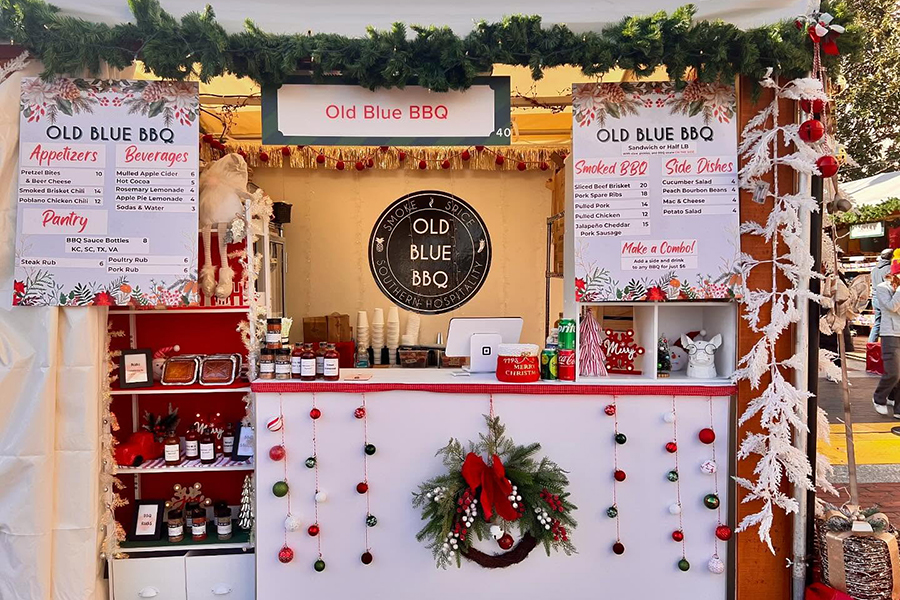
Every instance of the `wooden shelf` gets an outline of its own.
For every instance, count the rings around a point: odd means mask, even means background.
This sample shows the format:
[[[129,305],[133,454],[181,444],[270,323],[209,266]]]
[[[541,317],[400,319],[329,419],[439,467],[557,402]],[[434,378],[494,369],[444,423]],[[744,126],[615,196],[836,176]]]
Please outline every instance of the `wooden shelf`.
[[[233,525],[233,534],[230,540],[218,540],[214,523],[208,523],[207,528],[207,538],[202,541],[193,541],[188,534],[182,542],[170,543],[165,535],[167,529],[163,528],[164,537],[160,540],[148,541],[125,541],[120,544],[121,550],[126,553],[173,551],[186,550],[210,550],[233,549],[253,549],[248,532],[240,529]]]
[[[211,314],[248,313],[250,307],[242,306],[198,306],[196,307],[168,308],[147,307],[149,308],[125,308],[121,309],[111,308],[109,312],[112,315],[134,315],[157,314]]]
[[[112,396],[147,395],[170,394],[201,393],[205,394],[210,393],[232,393],[247,392],[251,391],[249,382],[241,380],[226,386],[213,386],[194,384],[181,386],[177,385],[164,386],[160,384],[156,384],[150,387],[122,389],[120,388],[113,388],[110,392]]]
[[[253,459],[241,462],[237,462],[227,457],[221,456],[212,464],[202,464],[199,459],[185,461],[176,466],[167,466],[163,458],[158,458],[144,463],[138,467],[118,466],[118,474],[140,474],[147,475],[151,474],[201,472],[244,471],[254,471],[254,465]]]

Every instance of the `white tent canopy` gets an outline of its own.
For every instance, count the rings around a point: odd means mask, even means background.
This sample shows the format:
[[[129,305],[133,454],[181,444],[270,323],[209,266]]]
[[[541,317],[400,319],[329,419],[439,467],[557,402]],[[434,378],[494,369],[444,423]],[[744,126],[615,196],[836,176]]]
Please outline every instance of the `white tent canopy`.
[[[855,207],[876,205],[890,198],[900,198],[900,171],[885,173],[841,184],[841,189],[851,196]]]
[[[652,14],[662,10],[671,12],[690,0],[639,0],[628,2],[613,0],[570,0],[550,4],[544,0],[496,0],[492,2],[477,0],[392,0],[374,3],[370,0],[349,0],[339,3],[326,0],[257,0],[251,3],[233,0],[161,0],[163,8],[178,17],[192,11],[202,11],[206,4],[212,4],[219,22],[230,32],[242,31],[247,17],[265,30],[275,33],[333,33],[356,36],[364,35],[367,25],[386,30],[396,20],[411,24],[449,26],[459,35],[467,34],[478,20],[495,21],[512,14],[541,14],[545,24],[565,23],[575,31],[594,30],[627,16]],[[745,28],[772,23],[806,13],[809,2],[805,0],[693,0],[698,10],[697,18],[709,20],[721,19]],[[65,14],[93,21],[116,23],[132,20],[126,0],[52,0]]]

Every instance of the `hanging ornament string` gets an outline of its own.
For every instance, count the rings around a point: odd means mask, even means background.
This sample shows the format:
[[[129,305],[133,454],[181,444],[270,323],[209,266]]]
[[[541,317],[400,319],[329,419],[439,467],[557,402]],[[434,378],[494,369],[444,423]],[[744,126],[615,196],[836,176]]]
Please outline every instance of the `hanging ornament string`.
[[[287,503],[287,510],[284,535],[284,546],[288,548],[287,539],[287,534],[289,529],[292,515],[291,504],[291,494],[290,487],[288,483],[288,469],[286,447],[285,443],[286,439],[285,428],[283,424],[280,430],[280,450],[270,449],[270,456],[274,457],[280,455],[283,466],[283,481],[288,484],[286,497]],[[279,393],[279,416],[281,416],[283,423],[283,398],[281,393]],[[271,456],[273,451],[275,451],[275,456]]]
[[[367,565],[371,563],[373,559],[370,546],[369,535],[369,528],[374,527],[377,523],[377,519],[371,512],[368,478],[368,461],[370,456],[374,455],[376,448],[374,445],[369,443],[368,434],[368,416],[366,400],[366,396],[363,392],[361,395],[361,404],[354,412],[354,416],[358,419],[362,420],[363,424],[364,442],[363,446],[364,468],[364,476],[363,480],[357,487],[357,492],[365,496],[366,510],[366,516],[364,532],[365,542],[365,550],[361,557],[361,562]]]
[[[707,401],[709,409],[709,427],[700,431],[699,437],[700,441],[711,446],[711,460],[700,467],[703,471],[713,475],[714,501],[708,496],[704,501],[714,503],[717,516],[717,523],[714,538],[714,553],[707,566],[711,572],[717,574],[723,573],[725,569],[724,565],[719,556],[719,541],[727,542],[733,536],[733,531],[730,526],[722,522],[722,508],[718,500],[719,496],[716,449],[715,448],[715,438],[713,404],[713,398],[708,396]]]
[[[314,562],[314,569],[318,572],[324,571],[325,565],[323,558],[321,535],[319,521],[319,504],[325,502],[327,498],[326,492],[320,489],[319,465],[317,451],[317,425],[318,419],[322,416],[322,412],[317,406],[316,392],[312,392],[312,408],[310,411],[310,417],[312,420],[312,435],[313,455],[306,462],[307,468],[311,466],[314,470],[315,484],[314,509],[314,522],[308,529],[308,534],[316,538],[318,559]]]
[[[689,562],[686,557],[686,544],[684,532],[682,501],[680,491],[680,477],[678,443],[677,404],[676,397],[672,395],[672,409],[665,419],[672,424],[672,441],[665,445],[666,451],[674,455],[675,468],[667,473],[667,479],[675,484],[676,496],[676,503],[669,507],[670,513],[678,517],[678,528],[672,532],[672,539],[681,545],[682,555],[676,566],[682,571],[688,571],[690,567]]]
[[[287,512],[284,524],[284,543],[278,554],[279,561],[283,563],[290,563],[295,555],[288,543],[288,532],[296,530],[299,526],[299,521],[292,516],[291,509],[291,502],[290,487],[288,483],[286,450],[285,449],[285,434],[283,410],[283,397],[279,392],[279,412],[277,416],[267,421],[267,429],[271,432],[279,433],[280,443],[272,446],[269,451],[270,460],[283,462],[283,479],[275,483],[272,488],[273,494],[277,497],[286,497],[287,505]]]
[[[615,554],[620,555],[624,553],[625,549],[624,545],[621,541],[620,524],[617,500],[617,483],[625,480],[625,472],[619,469],[618,460],[618,448],[621,439],[623,444],[625,440],[624,434],[620,434],[618,427],[617,412],[617,396],[613,396],[613,402],[605,407],[604,411],[607,416],[613,417],[614,429],[614,433],[613,456],[614,460],[613,495],[613,503],[607,510],[607,516],[615,520],[616,534],[616,540],[611,548]]]

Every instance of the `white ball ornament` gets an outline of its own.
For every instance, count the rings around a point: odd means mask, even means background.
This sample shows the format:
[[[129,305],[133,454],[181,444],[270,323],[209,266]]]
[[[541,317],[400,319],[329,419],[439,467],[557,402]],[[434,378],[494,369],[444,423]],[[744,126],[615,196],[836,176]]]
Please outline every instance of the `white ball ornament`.
[[[715,461],[711,460],[706,460],[701,464],[700,469],[702,473],[710,475],[717,473],[717,465]]]
[[[718,556],[715,555],[709,560],[708,565],[709,571],[715,574],[720,574],[724,573],[725,569],[724,563],[720,560]]]
[[[328,497],[326,492],[322,491],[320,491],[315,494],[315,501],[318,503],[322,503],[326,502]]]
[[[675,515],[676,515],[680,514],[682,509],[680,504],[678,502],[670,504],[668,511],[669,510],[670,514]]]
[[[490,528],[490,535],[495,539],[499,539],[503,534],[502,529],[497,525],[492,525]]]
[[[674,412],[668,412],[664,414],[663,419],[666,423],[674,423],[676,419],[676,416]]]
[[[302,527],[302,522],[300,518],[296,516],[289,514],[286,518],[284,522],[284,526],[286,531],[290,532],[294,532],[298,530]]]

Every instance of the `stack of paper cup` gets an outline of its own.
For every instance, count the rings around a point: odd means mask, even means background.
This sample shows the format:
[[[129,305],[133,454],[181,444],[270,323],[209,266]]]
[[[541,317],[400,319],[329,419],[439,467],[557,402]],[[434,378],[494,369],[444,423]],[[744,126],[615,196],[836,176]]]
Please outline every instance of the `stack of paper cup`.
[[[381,353],[385,343],[385,326],[383,310],[380,308],[375,308],[373,312],[373,320],[371,326],[371,345],[374,355],[374,364],[381,364]]]
[[[405,332],[402,337],[404,345],[418,345],[420,322],[420,314],[409,312],[406,323]]]
[[[396,364],[397,350],[399,346],[400,334],[400,330],[399,311],[397,307],[393,305],[389,310],[386,328],[386,342],[389,352],[389,363],[392,365]]]
[[[365,351],[368,349],[370,342],[370,330],[366,311],[358,311],[358,315],[356,329],[357,341],[357,346],[361,351]]]

